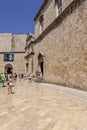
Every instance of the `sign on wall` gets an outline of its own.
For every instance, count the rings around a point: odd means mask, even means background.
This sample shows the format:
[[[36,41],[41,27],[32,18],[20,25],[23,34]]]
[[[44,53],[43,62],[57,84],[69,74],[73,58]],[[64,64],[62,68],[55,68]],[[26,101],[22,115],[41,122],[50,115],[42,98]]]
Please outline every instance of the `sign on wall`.
[[[4,54],[4,61],[9,61],[10,62],[14,61],[14,54],[8,53],[6,54]]]

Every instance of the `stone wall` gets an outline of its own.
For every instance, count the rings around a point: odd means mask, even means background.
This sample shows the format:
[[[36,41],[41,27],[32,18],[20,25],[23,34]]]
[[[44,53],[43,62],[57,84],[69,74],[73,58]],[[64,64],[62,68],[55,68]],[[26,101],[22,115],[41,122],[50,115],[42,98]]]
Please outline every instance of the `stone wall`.
[[[13,74],[14,72],[19,73],[25,73],[25,63],[24,54],[25,50],[24,47],[25,49],[26,37],[28,35],[24,34],[20,34],[14,35],[10,33],[1,33],[0,36],[0,72],[5,72],[5,67],[7,64],[11,64],[13,68]],[[7,53],[13,53],[14,55],[14,61],[12,62],[4,61],[4,54]]]
[[[40,34],[40,25],[39,20],[41,15],[43,15],[44,19],[43,31],[44,30],[55,20],[55,19],[58,15],[57,3],[55,1],[57,0],[48,0],[48,1],[40,12],[40,13],[36,20],[35,21],[35,37],[37,38]],[[74,0],[62,0],[62,11],[64,11],[64,10],[68,5],[69,7],[69,4]]]
[[[40,16],[36,19],[35,24],[35,37],[38,37],[40,35],[40,31],[39,27],[40,27],[39,19],[41,15],[44,15],[44,22],[43,29],[46,29],[49,24],[53,22],[53,21],[56,17],[56,10],[55,5],[55,1],[52,0],[48,1],[48,2],[45,7],[40,13]]]
[[[65,14],[65,18],[63,14],[63,20],[59,20],[62,21],[58,24],[55,24],[53,29],[46,34],[44,32],[44,36],[40,38],[42,39],[36,41],[37,43],[34,48],[35,52],[34,61],[35,64],[34,69],[36,72],[38,69],[38,63],[37,59],[39,51],[42,51],[45,56],[44,59],[44,78],[46,81],[55,83],[63,85],[67,85],[73,87],[79,88],[87,90],[87,0],[83,0],[85,1],[79,4],[77,3],[78,6],[73,7],[72,5],[73,9],[70,8],[71,12],[69,12],[66,10]]]
[[[25,73],[25,64],[24,53],[15,53],[14,62],[13,69],[14,67],[14,72],[19,73]]]
[[[10,33],[0,33],[0,52],[10,52],[11,50],[12,38],[12,34]]]
[[[62,7],[63,5],[62,10],[63,10],[68,6],[72,3],[71,2],[75,1],[73,0],[62,0],[62,4],[63,2]]]
[[[18,52],[16,51],[20,52],[25,51],[24,47],[25,48],[26,39],[27,35],[25,34],[16,34],[18,35],[13,35],[13,39],[14,51]]]

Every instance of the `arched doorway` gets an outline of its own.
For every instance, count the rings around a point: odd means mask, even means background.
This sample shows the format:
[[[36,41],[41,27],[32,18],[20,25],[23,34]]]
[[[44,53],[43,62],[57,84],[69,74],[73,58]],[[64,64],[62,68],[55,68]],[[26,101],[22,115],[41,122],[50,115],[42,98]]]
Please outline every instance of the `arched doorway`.
[[[41,74],[42,72],[42,77],[43,79],[44,71],[44,57],[43,59],[44,55],[43,56],[41,52],[39,52],[38,59],[38,65],[40,66]]]
[[[12,73],[13,71],[13,66],[10,64],[6,64],[5,67],[5,73],[7,74],[8,73]]]

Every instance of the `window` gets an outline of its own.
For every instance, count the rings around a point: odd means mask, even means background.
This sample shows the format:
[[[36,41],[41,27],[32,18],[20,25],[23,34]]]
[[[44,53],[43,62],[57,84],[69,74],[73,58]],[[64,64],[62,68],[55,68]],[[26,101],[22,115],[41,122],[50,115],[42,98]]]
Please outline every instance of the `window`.
[[[62,12],[62,0],[56,0],[56,4],[58,9],[58,14],[59,16]]]
[[[40,34],[43,30],[44,20],[43,15],[42,15],[39,20],[40,26]]]

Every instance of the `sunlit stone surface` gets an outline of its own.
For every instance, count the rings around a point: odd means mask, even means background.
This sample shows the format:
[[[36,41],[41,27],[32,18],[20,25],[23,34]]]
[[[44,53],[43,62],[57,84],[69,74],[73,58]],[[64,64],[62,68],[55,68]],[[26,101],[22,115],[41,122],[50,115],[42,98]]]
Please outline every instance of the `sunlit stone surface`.
[[[0,88],[0,130],[87,130],[87,92],[82,91],[74,89],[62,87],[60,86],[42,83],[38,83],[32,82],[33,83],[28,83],[27,80],[21,80],[17,82],[15,87],[13,87],[13,90],[15,93],[11,95],[8,95],[7,88],[7,87],[2,88],[1,86]]]

